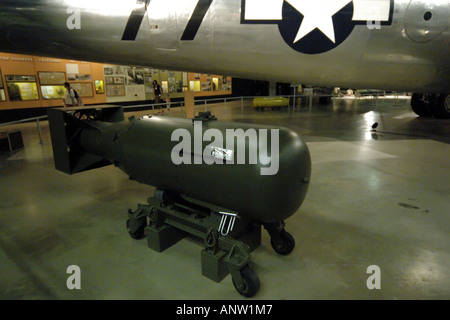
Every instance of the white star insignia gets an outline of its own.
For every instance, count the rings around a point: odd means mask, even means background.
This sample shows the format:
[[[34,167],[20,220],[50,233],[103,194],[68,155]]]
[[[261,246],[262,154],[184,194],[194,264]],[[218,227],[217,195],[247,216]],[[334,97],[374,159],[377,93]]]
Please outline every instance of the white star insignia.
[[[334,15],[352,1],[350,0],[285,0],[304,16],[303,20],[295,39],[294,44],[316,29],[318,29],[334,43],[335,43],[335,32],[333,22],[333,15]]]

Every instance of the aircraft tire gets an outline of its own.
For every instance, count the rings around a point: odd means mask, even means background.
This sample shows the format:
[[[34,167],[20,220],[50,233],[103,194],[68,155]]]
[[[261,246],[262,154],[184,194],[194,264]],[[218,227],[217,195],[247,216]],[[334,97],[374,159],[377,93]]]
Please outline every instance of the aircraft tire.
[[[441,94],[433,97],[431,104],[431,111],[434,117],[440,119],[449,119],[450,117],[450,94]]]
[[[422,99],[423,95],[418,93],[414,93],[411,100],[411,105],[412,109],[415,113],[421,117],[430,117],[433,115],[432,114],[429,109],[428,103]]]

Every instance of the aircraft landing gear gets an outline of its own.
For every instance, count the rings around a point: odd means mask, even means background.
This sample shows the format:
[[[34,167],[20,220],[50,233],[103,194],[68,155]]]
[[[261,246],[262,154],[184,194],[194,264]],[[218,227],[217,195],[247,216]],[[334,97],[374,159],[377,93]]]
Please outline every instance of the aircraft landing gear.
[[[411,106],[413,111],[418,115],[422,117],[429,117],[433,116],[439,119],[446,119],[450,118],[450,94],[421,94],[415,93],[412,97],[411,102]]]
[[[425,95],[416,93],[414,93],[411,100],[411,105],[412,109],[415,113],[421,117],[430,117],[432,116],[429,105],[429,102]]]
[[[432,104],[432,110],[433,116],[439,119],[446,119],[450,118],[450,94],[439,94],[437,95],[436,95]]]

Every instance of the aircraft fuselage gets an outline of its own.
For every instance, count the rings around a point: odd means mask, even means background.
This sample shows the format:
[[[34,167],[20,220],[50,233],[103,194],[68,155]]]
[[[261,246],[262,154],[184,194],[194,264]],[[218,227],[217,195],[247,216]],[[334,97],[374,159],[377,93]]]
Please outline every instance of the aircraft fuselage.
[[[9,0],[0,2],[0,51],[56,57],[97,62],[146,66],[174,70],[221,74],[246,78],[306,84],[419,92],[448,92],[450,82],[449,45],[450,41],[449,20],[449,3],[445,0],[424,1],[406,0],[149,0],[30,0],[16,1]]]

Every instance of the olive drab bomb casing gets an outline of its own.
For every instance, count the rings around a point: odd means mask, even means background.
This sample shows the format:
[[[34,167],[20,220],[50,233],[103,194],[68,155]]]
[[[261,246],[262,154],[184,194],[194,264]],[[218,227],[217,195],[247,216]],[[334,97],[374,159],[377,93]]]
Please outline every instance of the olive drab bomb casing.
[[[125,121],[122,107],[98,106],[94,108],[52,109],[48,111],[55,165],[56,169],[71,174],[85,171],[113,164],[129,175],[131,179],[156,187],[153,197],[149,197],[146,204],[138,204],[137,210],[129,210],[126,225],[129,235],[134,239],[147,238],[147,247],[158,252],[162,252],[186,236],[192,236],[203,241],[204,247],[201,253],[201,263],[202,275],[219,283],[230,273],[234,287],[243,296],[252,297],[259,291],[260,283],[258,276],[249,266],[250,253],[261,244],[261,227],[265,227],[271,238],[271,246],[280,255],[289,255],[295,247],[295,239],[285,229],[285,220],[296,212],[306,196],[311,174],[311,162],[308,148],[299,135],[289,129],[239,123],[221,122],[209,113],[202,113],[193,120],[164,117],[145,116],[139,119],[132,117]]]
[[[69,111],[58,109],[49,110],[49,119],[53,146],[55,165],[58,170],[71,174],[113,164],[129,175],[131,179],[153,186],[160,190],[183,195],[232,210],[241,216],[262,223],[271,223],[285,220],[296,212],[304,200],[308,189],[311,172],[311,161],[307,146],[298,134],[285,128],[279,128],[249,124],[216,121],[214,117],[202,117],[195,120],[148,116],[138,119],[133,117],[125,121],[121,107],[104,107],[95,109],[84,108],[84,114],[88,115],[88,120],[81,120],[71,115]],[[268,163],[261,155],[262,137],[267,145],[267,156],[279,163]],[[222,143],[217,143],[209,134],[206,138],[209,129],[216,136],[224,137]],[[271,168],[277,170],[267,175],[261,174]],[[278,135],[278,142],[273,140],[275,129]],[[239,131],[245,135],[230,135]],[[235,147],[232,151],[226,147],[231,145]],[[183,134],[173,135],[177,130]],[[209,155],[209,162],[203,155]],[[257,155],[256,159],[250,155]]]

